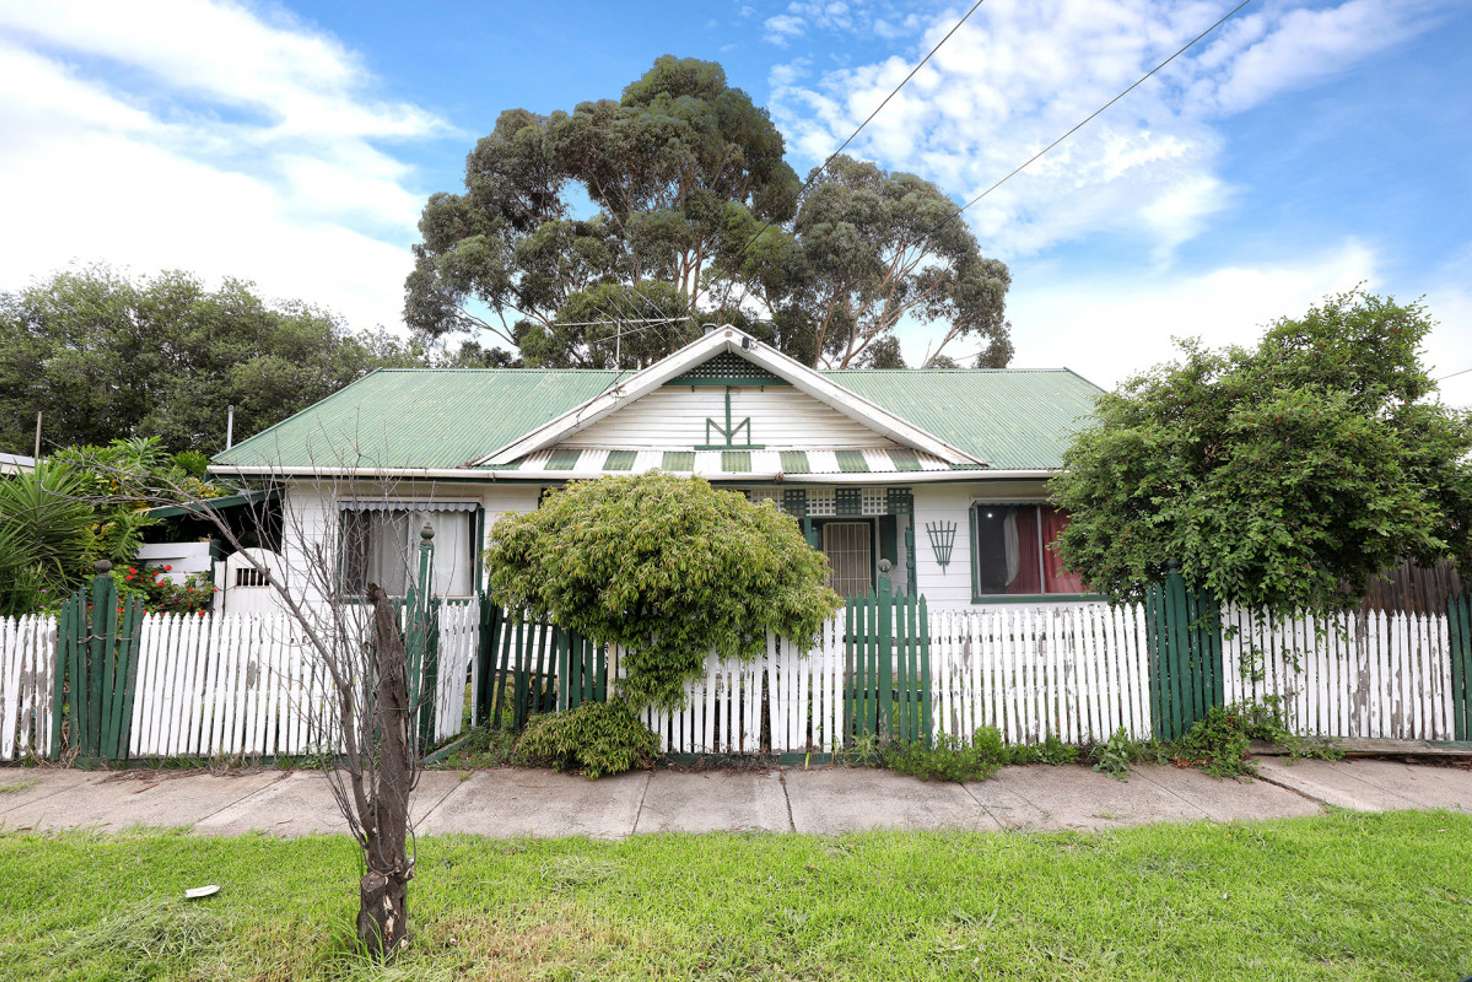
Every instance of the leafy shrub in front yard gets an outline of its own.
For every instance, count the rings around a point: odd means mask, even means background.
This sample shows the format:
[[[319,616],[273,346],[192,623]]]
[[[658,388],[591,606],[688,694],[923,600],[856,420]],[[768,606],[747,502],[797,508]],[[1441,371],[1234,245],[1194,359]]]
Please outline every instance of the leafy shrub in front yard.
[[[658,739],[626,701],[614,700],[605,703],[591,702],[569,711],[533,717],[516,745],[516,753],[534,763],[547,764],[558,770],[575,770],[592,779],[633,769],[650,767],[658,753]]]
[[[839,608],[840,599],[826,584],[828,560],[806,543],[796,522],[769,504],[752,504],[740,493],[715,489],[705,480],[655,473],[574,483],[549,495],[536,512],[504,516],[494,524],[487,561],[493,593],[502,605],[554,621],[564,628],[624,649],[620,695],[637,706],[682,704],[684,682],[700,675],[709,651],[726,658],[752,659],[763,653],[769,632],[801,642],[813,638],[826,618]]]
[[[166,565],[162,567],[128,567],[124,570],[114,570],[112,575],[121,597],[136,596],[141,598],[145,609],[151,612],[162,612],[198,614],[209,610],[215,590],[209,577],[201,573],[190,574],[183,584],[175,583],[165,575],[172,569]]]

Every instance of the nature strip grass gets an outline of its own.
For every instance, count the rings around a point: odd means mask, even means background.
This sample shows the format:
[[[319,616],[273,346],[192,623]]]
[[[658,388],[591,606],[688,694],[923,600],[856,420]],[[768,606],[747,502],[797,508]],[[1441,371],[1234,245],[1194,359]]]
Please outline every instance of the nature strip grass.
[[[0,976],[8,978],[641,978],[653,976],[852,978],[988,977],[1221,978],[1458,978],[1472,969],[1472,816],[1435,812],[1329,816],[1243,824],[1160,825],[1103,833],[870,833],[838,837],[750,834],[638,836],[624,841],[492,840],[458,836],[420,840],[418,873],[410,888],[413,948],[386,970],[354,956],[350,942],[357,876],[355,850],[345,838],[202,837],[178,833],[0,835],[0,914],[9,928],[0,946]],[[179,899],[185,887],[219,882],[220,895],[194,904]]]

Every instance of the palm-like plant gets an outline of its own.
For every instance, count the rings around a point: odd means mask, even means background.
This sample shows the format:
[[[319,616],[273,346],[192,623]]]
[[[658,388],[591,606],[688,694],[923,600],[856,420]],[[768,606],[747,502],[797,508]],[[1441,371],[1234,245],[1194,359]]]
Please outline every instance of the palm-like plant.
[[[84,483],[80,475],[65,464],[41,461],[33,472],[0,481],[0,614],[24,613],[55,603],[83,580],[97,550],[93,509],[84,496]]]

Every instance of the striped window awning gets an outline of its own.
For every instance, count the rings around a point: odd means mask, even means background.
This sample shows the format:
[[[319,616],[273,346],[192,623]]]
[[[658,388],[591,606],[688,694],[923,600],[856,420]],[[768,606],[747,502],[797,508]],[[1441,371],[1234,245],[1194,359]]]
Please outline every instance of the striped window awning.
[[[683,448],[641,448],[555,447],[528,455],[508,465],[483,469],[515,471],[518,476],[574,479],[610,473],[634,474],[657,470],[680,474],[693,474],[712,479],[776,479],[799,475],[820,478],[824,475],[887,475],[956,470],[948,463],[931,455],[908,448],[885,447],[820,449],[694,450]]]

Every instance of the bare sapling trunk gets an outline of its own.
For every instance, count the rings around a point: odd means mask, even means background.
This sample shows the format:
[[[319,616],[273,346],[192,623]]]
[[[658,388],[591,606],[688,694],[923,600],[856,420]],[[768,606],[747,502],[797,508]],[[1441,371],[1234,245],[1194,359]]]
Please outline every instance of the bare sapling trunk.
[[[358,939],[369,951],[380,957],[393,953],[408,941],[407,885],[414,872],[407,853],[410,793],[414,779],[409,728],[411,724],[405,643],[396,620],[394,604],[379,586],[371,584],[368,595],[374,609],[373,643],[376,666],[376,724],[381,727],[379,779],[368,798],[368,810],[362,831],[366,871],[360,882],[360,908],[357,920]]]

